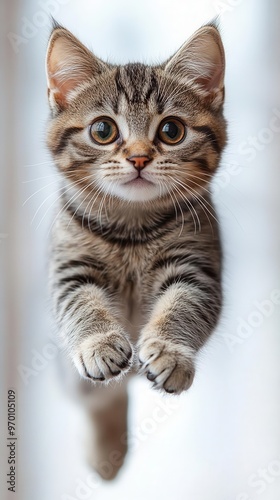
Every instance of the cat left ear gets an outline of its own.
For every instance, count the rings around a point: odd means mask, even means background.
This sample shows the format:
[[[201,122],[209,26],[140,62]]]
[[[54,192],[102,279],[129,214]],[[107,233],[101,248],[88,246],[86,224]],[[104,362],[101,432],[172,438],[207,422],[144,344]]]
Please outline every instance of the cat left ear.
[[[48,44],[46,60],[46,70],[48,85],[49,100],[52,110],[58,112],[66,108],[73,96],[73,92],[95,76],[106,70],[106,64],[93,55],[72,33],[59,25],[55,24]]]
[[[216,109],[220,107],[224,99],[224,84],[225,62],[225,55],[223,46],[218,29],[213,25],[207,25],[198,30],[178,51],[167,63],[164,69],[185,83],[193,84],[200,92],[212,105]]]

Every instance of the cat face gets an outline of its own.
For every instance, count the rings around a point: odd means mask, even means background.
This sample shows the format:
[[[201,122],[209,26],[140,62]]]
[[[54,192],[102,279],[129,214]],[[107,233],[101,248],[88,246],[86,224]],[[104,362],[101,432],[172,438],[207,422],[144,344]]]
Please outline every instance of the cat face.
[[[72,188],[76,189],[90,200],[94,197],[99,198],[106,195],[130,203],[160,202],[160,200],[196,197],[209,182],[218,164],[221,152],[225,142],[225,124],[222,113],[223,96],[224,54],[219,34],[214,25],[201,28],[166,64],[154,67],[136,63],[123,66],[113,66],[98,59],[81,44],[73,35],[63,28],[56,26],[50,39],[47,57],[47,71],[52,118],[48,136],[48,144],[58,167]]]

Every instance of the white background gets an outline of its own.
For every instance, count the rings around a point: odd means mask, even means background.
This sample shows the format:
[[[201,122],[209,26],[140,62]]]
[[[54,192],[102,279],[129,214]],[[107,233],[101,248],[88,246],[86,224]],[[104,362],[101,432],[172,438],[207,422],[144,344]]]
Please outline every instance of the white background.
[[[271,122],[280,129],[279,62],[280,51],[279,22],[280,7],[276,0],[233,0],[215,1],[199,0],[107,1],[85,0],[19,1],[1,2],[1,29],[3,40],[1,47],[1,176],[0,193],[1,317],[1,406],[3,411],[1,461],[1,498],[6,498],[6,390],[11,387],[16,388],[18,403],[18,492],[7,497],[23,500],[139,499],[214,500],[277,500],[280,496],[280,439],[279,346],[280,304],[272,304],[272,291],[279,288],[279,133],[271,128]],[[213,189],[220,219],[224,251],[224,277],[225,305],[219,327],[199,357],[197,375],[191,390],[179,398],[162,398],[152,391],[148,382],[137,378],[131,382],[130,426],[134,444],[123,469],[114,483],[107,484],[97,480],[86,465],[83,441],[85,436],[82,410],[66,393],[57,357],[38,360],[38,354],[46,353],[46,346],[53,343],[53,328],[46,304],[47,231],[53,219],[52,204],[55,200],[56,179],[50,159],[44,145],[44,135],[48,114],[44,68],[44,59],[50,24],[46,19],[47,6],[56,19],[72,31],[99,56],[114,62],[140,61],[157,62],[171,55],[195,29],[212,18],[221,10],[221,30],[227,55],[226,98],[225,112],[229,125],[229,141]],[[257,146],[246,153],[249,138],[257,137]],[[161,410],[161,423],[154,416],[163,403],[174,405]],[[266,315],[257,311],[262,301],[269,301]],[[33,370],[25,379],[21,375],[23,366]],[[12,33],[21,36],[16,47]]]

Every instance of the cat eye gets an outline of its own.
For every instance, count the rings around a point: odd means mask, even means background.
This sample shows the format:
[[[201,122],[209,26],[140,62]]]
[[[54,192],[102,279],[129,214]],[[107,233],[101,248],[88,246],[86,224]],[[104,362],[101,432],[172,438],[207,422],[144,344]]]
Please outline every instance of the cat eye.
[[[96,119],[91,125],[90,128],[90,134],[92,139],[98,144],[103,145],[107,145],[113,143],[119,137],[119,133],[118,128],[115,122],[109,118],[104,117]]]
[[[174,145],[179,143],[185,138],[186,132],[186,127],[179,119],[170,117],[163,120],[160,125],[158,131],[158,138],[163,142],[169,145]]]

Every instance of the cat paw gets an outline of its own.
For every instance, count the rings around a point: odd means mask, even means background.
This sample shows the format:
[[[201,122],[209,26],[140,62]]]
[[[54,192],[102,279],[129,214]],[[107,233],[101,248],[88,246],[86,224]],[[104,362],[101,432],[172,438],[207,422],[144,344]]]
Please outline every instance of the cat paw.
[[[148,380],[152,381],[155,388],[162,389],[168,393],[179,394],[183,391],[188,390],[193,381],[195,370],[193,360],[194,354],[190,348],[189,349],[176,345],[169,341],[162,340],[157,338],[151,338],[140,341],[139,352],[140,373],[146,374]]]
[[[128,371],[132,363],[133,351],[131,345],[125,336],[120,333],[114,332],[110,332],[105,334],[94,334],[88,337],[79,344],[73,357],[73,360],[80,374],[84,378],[102,382],[115,378]]]

